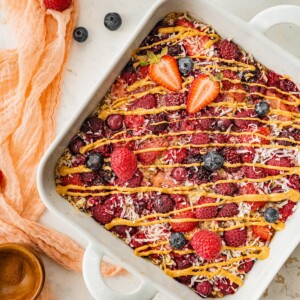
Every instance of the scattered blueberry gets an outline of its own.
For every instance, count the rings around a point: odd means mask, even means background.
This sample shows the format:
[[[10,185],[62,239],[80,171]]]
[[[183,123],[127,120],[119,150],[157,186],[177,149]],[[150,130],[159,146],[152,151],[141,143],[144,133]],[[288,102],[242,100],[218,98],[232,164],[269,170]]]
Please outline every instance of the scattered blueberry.
[[[203,157],[204,164],[204,168],[210,171],[214,171],[219,169],[222,168],[222,167],[224,163],[224,158],[222,155],[215,151],[212,151],[208,153]]]
[[[258,116],[261,117],[265,116],[268,112],[269,112],[270,108],[269,104],[265,101],[261,101],[255,105],[255,110]]]
[[[98,153],[91,153],[93,154],[89,154],[86,160],[86,166],[90,169],[94,171],[95,171],[99,170],[102,166],[104,161],[102,155]]]
[[[74,154],[79,154],[80,152],[80,148],[84,146],[85,144],[82,138],[78,136],[76,136],[70,141],[69,146],[70,151]]]
[[[275,223],[277,221],[279,217],[279,213],[277,209],[270,207],[266,209],[264,213],[264,217],[267,222],[271,223]]]
[[[76,41],[81,43],[86,41],[88,37],[88,32],[86,28],[82,27],[77,27],[73,32],[73,36]]]
[[[121,16],[117,13],[109,13],[105,16],[104,20],[104,24],[106,28],[112,31],[114,31],[118,29],[121,26],[122,22]]]
[[[110,114],[106,121],[109,128],[114,131],[121,129],[123,125],[123,116],[119,114],[112,114],[111,116]]]
[[[178,60],[178,64],[179,68],[180,71],[183,76],[188,76],[192,71],[194,67],[194,63],[192,59],[188,57],[183,57]]]
[[[180,249],[184,247],[186,245],[187,241],[182,233],[178,232],[174,233],[172,233],[170,239],[170,245],[171,245],[173,249]]]

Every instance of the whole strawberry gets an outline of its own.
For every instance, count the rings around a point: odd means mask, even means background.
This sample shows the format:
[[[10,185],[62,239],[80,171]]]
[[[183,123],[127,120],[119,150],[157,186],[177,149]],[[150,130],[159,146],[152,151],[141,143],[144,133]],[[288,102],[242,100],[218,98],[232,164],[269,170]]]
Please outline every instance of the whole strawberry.
[[[111,165],[112,169],[117,176],[119,178],[123,180],[127,180],[131,179],[134,175],[137,169],[137,159],[134,153],[128,149],[126,148],[117,148],[112,152],[111,159]]]
[[[63,11],[68,8],[69,8],[72,3],[72,0],[44,0],[44,3],[47,9],[52,9],[58,11]]]
[[[206,230],[201,230],[197,232],[196,232],[192,238],[190,243],[198,255],[205,259],[210,260],[217,258],[221,251],[222,245],[222,241],[220,236],[216,233],[212,231]]]

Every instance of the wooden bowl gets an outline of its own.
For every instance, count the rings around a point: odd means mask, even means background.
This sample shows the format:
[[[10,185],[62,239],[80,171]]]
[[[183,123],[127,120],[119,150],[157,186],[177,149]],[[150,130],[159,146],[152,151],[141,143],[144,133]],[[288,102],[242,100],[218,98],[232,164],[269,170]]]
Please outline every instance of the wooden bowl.
[[[29,246],[21,244],[8,243],[0,245],[0,300],[33,300],[37,299],[41,292],[44,284],[45,276],[45,272],[43,262],[36,252],[32,250]]]

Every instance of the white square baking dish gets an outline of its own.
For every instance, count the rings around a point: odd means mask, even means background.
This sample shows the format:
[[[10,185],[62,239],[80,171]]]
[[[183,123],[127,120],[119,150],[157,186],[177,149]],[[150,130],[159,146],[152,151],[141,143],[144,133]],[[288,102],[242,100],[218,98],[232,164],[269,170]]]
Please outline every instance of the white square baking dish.
[[[151,299],[159,290],[171,299],[201,299],[194,292],[166,275],[150,262],[134,255],[132,250],[127,245],[107,231],[86,214],[78,212],[55,191],[54,171],[56,163],[71,138],[78,130],[85,118],[92,112],[129,59],[133,50],[137,48],[157,22],[170,12],[187,12],[193,17],[212,25],[223,38],[231,38],[248,52],[252,53],[256,59],[269,68],[281,74],[289,74],[296,84],[300,84],[300,61],[296,58],[267,39],[263,34],[265,30],[278,23],[294,23],[300,26],[300,6],[280,6],[271,8],[259,14],[251,22],[247,23],[204,0],[157,0],[146,14],[136,30],[128,37],[128,41],[106,73],[105,79],[98,82],[95,88],[83,101],[83,108],[68,124],[51,145],[40,164],[38,172],[38,187],[41,197],[47,208],[70,225],[87,239],[89,243],[84,256],[83,271],[86,283],[92,295],[97,299],[128,299],[132,300]],[[231,300],[244,299],[251,300],[258,299],[282,265],[300,241],[300,210],[298,209],[287,223],[284,232],[277,233],[271,244],[271,254],[267,260],[257,262],[245,282],[244,286],[240,287],[237,293],[226,297]],[[106,286],[99,273],[99,264],[104,254],[108,255],[142,280],[139,288],[131,293],[123,294],[112,290]]]

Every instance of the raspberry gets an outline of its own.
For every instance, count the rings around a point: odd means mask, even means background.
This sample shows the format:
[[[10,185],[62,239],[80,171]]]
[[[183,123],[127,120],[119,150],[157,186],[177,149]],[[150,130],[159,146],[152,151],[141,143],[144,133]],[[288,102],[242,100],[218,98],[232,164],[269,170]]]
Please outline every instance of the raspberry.
[[[281,208],[279,209],[278,209],[280,216],[279,220],[284,221],[285,221],[289,218],[288,217],[292,215],[295,209],[296,205],[295,203],[289,200],[287,204]]]
[[[130,150],[134,150],[135,144],[135,142],[133,141],[124,141],[120,142],[113,144],[113,148],[114,150],[120,148],[126,148]],[[126,134],[123,136],[123,138],[128,139],[126,138],[130,138],[133,136],[130,134]],[[121,139],[122,137],[118,137]]]
[[[175,259],[178,271],[179,270],[183,270],[188,268],[192,266],[192,264],[189,260],[185,259],[182,258],[182,256]],[[191,281],[191,277],[193,276],[188,275],[187,276],[183,276],[177,277],[177,280],[182,283],[189,285]]]
[[[182,50],[182,49],[181,45],[177,44],[178,45],[172,45],[168,46],[168,54],[172,56],[177,56],[181,54]]]
[[[241,158],[239,154],[238,153],[236,148],[228,147],[224,149],[222,154],[227,162],[234,164],[241,163]]]
[[[235,184],[231,183],[220,183],[215,186],[215,191],[219,194],[229,196],[231,196],[236,192],[237,188]]]
[[[137,170],[133,176],[133,177],[128,180],[126,180],[119,178],[116,179],[115,183],[117,186],[121,186],[133,188],[140,186],[143,179],[143,173],[139,170]]]
[[[239,271],[245,273],[246,273],[250,272],[254,264],[254,261],[252,260],[247,259],[243,261],[242,261],[239,267],[238,268]]]
[[[195,214],[198,219],[211,219],[217,216],[218,211],[218,207],[216,206],[210,206],[206,207],[198,208],[195,210]],[[199,197],[201,198],[197,201],[197,205],[199,205],[209,203],[215,203],[216,201],[216,199],[208,197]]]
[[[132,129],[136,129],[142,126],[144,122],[144,117],[141,115],[126,115],[124,119],[124,123],[126,127]]]
[[[247,166],[243,166],[242,169],[246,177],[252,179],[258,179],[263,178],[267,176],[267,172],[266,169],[258,167]]]
[[[191,142],[194,144],[198,145],[205,144],[209,144],[210,142],[210,136],[208,134],[204,133],[197,133],[192,136]]]
[[[172,197],[171,198],[175,201],[176,209],[181,209],[179,208],[187,207],[188,205],[188,203],[186,197],[183,195],[178,194],[174,194],[170,196]]]
[[[72,167],[76,167],[82,165],[86,164],[85,163],[86,158],[82,155],[79,154],[75,155],[72,159]]]
[[[95,133],[99,133],[99,132],[103,131],[104,127],[104,121],[97,117],[88,117],[81,126],[80,130],[86,133],[88,132]]]
[[[271,166],[286,167],[290,167],[292,166],[290,160],[288,158],[284,157],[280,157],[274,156],[273,158],[268,161],[267,162],[266,164]],[[274,169],[267,169],[268,175],[272,176],[276,176],[276,175],[280,174],[280,170]]]
[[[195,126],[195,121],[191,120],[187,120],[185,119],[181,121],[180,124],[180,130],[183,131],[190,131],[194,130]]]
[[[246,228],[240,229],[242,228],[236,228],[236,229],[225,231],[224,236],[224,238],[226,245],[234,247],[238,247],[244,245],[245,245],[247,238],[247,230]]]
[[[287,79],[281,80],[279,82],[279,88],[284,91],[287,92],[297,92],[297,86],[290,80],[286,78]]]
[[[168,93],[170,94],[162,95],[161,95],[159,99],[161,107],[162,106],[179,106],[186,103],[187,99],[187,98],[186,94],[182,93]]]
[[[278,84],[280,80],[279,78],[281,78],[279,77],[281,76],[276,73],[272,71],[269,71],[268,75],[267,73],[268,80],[268,84],[269,86],[273,86],[278,87]]]
[[[166,195],[156,195],[158,196],[154,199],[153,206],[156,212],[161,213],[167,213],[173,210],[174,208],[174,203],[170,196]]]
[[[223,218],[232,217],[238,214],[239,212],[238,205],[235,203],[227,203],[229,204],[224,204],[220,210],[218,214],[218,216]]]
[[[196,232],[192,238],[190,242],[191,245],[198,255],[205,259],[210,260],[212,260],[218,257],[220,253],[222,246],[222,242],[221,238],[217,233],[207,230],[201,230],[197,232]]]
[[[71,6],[72,2],[72,0],[44,0],[44,3],[47,9],[52,9],[60,12],[65,10]]]
[[[144,240],[146,238],[144,233],[140,232],[138,232],[134,234],[133,233],[131,241],[129,245],[133,248],[137,248],[142,246],[146,244],[147,243],[141,240]]]
[[[151,109],[157,107],[157,102],[156,97],[152,94],[148,94],[140,98],[135,101],[130,105],[130,109],[138,109],[136,108]]]
[[[85,173],[81,173],[82,180],[84,184],[84,185],[88,186],[97,185],[104,185],[105,183],[104,179],[96,172],[83,172]]]
[[[242,129],[246,129],[248,128],[250,124],[258,125],[258,121],[252,120],[235,119],[234,122],[234,124],[238,127]],[[258,117],[253,109],[246,109],[244,110],[238,111],[235,115],[236,118],[249,118]]]
[[[82,138],[78,136],[74,136],[76,137],[73,137],[69,144],[69,148],[72,153],[75,154],[79,154],[80,152],[80,148],[84,146],[85,144]]]
[[[103,205],[100,204],[92,208],[92,213],[94,218],[103,225],[104,225],[111,222],[115,217],[114,215],[114,211],[115,210],[111,209],[110,205],[105,204]]]
[[[149,124],[147,125],[147,129],[151,131],[155,134],[161,133],[163,131],[168,127],[168,123],[166,123],[166,118],[165,114],[161,113],[162,114],[158,114],[150,115],[149,120]],[[155,123],[161,123],[159,124],[158,124]],[[151,125],[154,124],[155,124],[157,125]]]
[[[289,179],[289,186],[295,189],[300,190],[300,179],[299,175],[295,174],[291,175],[288,179]]]
[[[267,226],[252,226],[252,229],[255,235],[259,237],[261,240],[268,241],[270,240],[272,236],[272,232],[270,230]]]
[[[127,67],[126,67],[124,71],[123,71],[121,75],[121,79],[122,79],[129,85],[131,85],[137,81],[137,74],[135,69],[131,66]]]
[[[136,171],[137,167],[137,159],[134,153],[126,148],[118,148],[113,151],[113,152],[111,156],[111,165],[112,169],[117,176],[123,180],[128,180],[132,178]]]
[[[241,156],[243,162],[248,163],[252,163],[254,159],[255,155],[255,150],[253,148],[247,147],[243,147],[242,152],[243,150],[243,154]]]
[[[209,296],[211,294],[212,290],[212,285],[208,282],[210,281],[204,281],[196,283],[195,288],[196,292],[200,294],[202,296]]]
[[[198,226],[198,222],[177,222],[179,223],[172,222],[171,225],[173,231],[176,232],[187,232],[192,230]],[[173,219],[181,219],[190,218],[195,219],[195,214],[191,211],[183,211],[185,212],[180,212],[176,214],[173,215]]]
[[[181,149],[170,149],[164,152],[163,157],[164,155],[164,160],[169,164],[174,164],[181,163],[187,156],[187,149],[183,148]]]
[[[213,142],[215,143],[224,144],[228,143],[229,139],[229,135],[225,134],[218,133],[216,134],[212,137]]]
[[[228,40],[224,39],[217,43],[216,47],[218,50],[220,57],[225,59],[232,60],[237,60],[241,54],[239,49],[237,45],[232,42]]]
[[[218,127],[220,131],[224,132],[225,131],[229,128],[232,123],[230,119],[219,119],[217,122],[217,127]]]
[[[246,183],[245,185],[240,187],[239,189],[239,193],[240,195],[251,194],[259,194],[259,193],[254,184],[252,183]]]
[[[161,153],[160,151],[148,151],[150,152],[139,153],[138,156],[139,159],[142,164],[147,165],[153,163],[156,159]],[[168,144],[168,142],[164,140],[160,139],[155,139],[157,140],[147,140],[140,145],[139,148],[140,149],[148,149],[155,148],[166,147]]]
[[[220,290],[220,292],[224,295],[234,294],[235,293],[237,288],[238,288],[238,285],[234,283],[230,282],[230,280],[226,278],[221,278],[223,279],[217,279],[215,282],[216,287]]]
[[[126,238],[127,236],[127,232],[132,236],[136,231],[137,229],[135,227],[131,227],[124,225],[118,225],[114,227],[110,230],[116,234],[121,238]]]
[[[82,178],[80,174],[76,173],[77,174],[69,174],[61,178],[62,185],[66,186],[67,185],[75,185],[82,186],[83,184]]]
[[[214,120],[209,118],[204,118],[206,119],[201,119],[197,121],[196,128],[197,129],[203,130],[207,131],[212,129],[212,126],[214,122]]]

